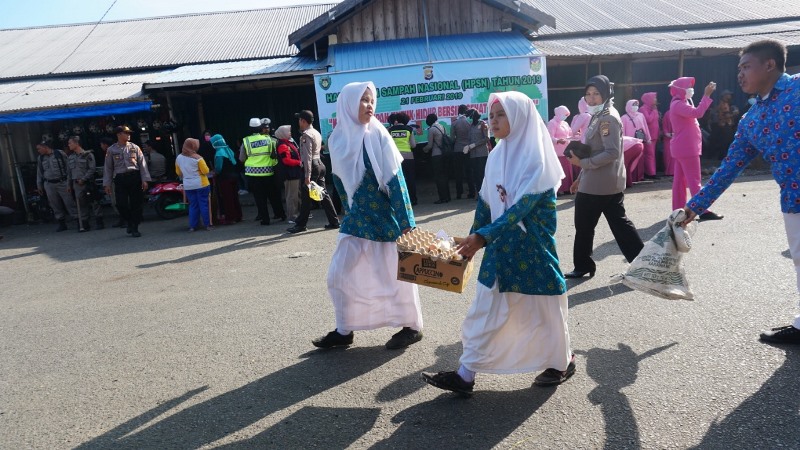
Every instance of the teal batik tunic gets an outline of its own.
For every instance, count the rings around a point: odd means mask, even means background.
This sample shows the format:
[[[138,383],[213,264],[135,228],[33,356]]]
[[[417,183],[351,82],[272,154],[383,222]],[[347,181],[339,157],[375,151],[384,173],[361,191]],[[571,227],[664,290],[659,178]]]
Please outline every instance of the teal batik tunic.
[[[487,243],[478,278],[478,282],[491,289],[497,281],[500,292],[511,292],[529,295],[560,295],[566,292],[565,280],[559,266],[555,237],[557,225],[555,192],[551,189],[543,193],[526,195],[492,223],[490,206],[479,198],[471,233],[476,233],[484,237]],[[519,221],[526,227],[527,233],[518,226]]]
[[[412,208],[402,170],[388,183],[388,193],[379,190],[379,185],[366,151],[362,151],[366,169],[364,178],[354,194],[352,206],[349,204],[347,194],[339,177],[333,174],[334,183],[339,193],[346,214],[341,224],[340,233],[378,242],[392,242],[402,235],[402,230],[416,226]]]

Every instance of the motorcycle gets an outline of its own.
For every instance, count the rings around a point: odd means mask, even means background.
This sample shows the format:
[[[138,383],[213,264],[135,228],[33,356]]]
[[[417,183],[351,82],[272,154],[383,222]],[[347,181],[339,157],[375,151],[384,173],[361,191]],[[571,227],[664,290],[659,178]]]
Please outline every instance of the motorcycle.
[[[170,205],[183,204],[184,200],[183,193],[183,186],[180,182],[174,181],[167,181],[165,182],[154,182],[152,187],[148,189],[148,203],[152,204],[155,212],[158,217],[165,220],[170,220],[186,214],[186,208],[168,208]]]

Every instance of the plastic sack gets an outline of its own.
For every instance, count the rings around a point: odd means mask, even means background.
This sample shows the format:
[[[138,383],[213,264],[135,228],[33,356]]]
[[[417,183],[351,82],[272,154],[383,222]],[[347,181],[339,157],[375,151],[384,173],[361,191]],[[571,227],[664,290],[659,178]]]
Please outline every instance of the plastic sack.
[[[665,226],[651,239],[644,246],[640,253],[631,263],[626,273],[613,277],[612,282],[621,282],[630,288],[666,299],[677,300],[693,300],[694,296],[685,275],[682,258],[692,248],[692,236],[696,230],[696,222],[691,222],[685,229],[679,225],[687,218],[683,209],[677,209],[670,214]]]
[[[309,190],[309,196],[312,200],[317,201],[321,201],[325,194],[325,189],[317,184],[312,180],[308,188]]]

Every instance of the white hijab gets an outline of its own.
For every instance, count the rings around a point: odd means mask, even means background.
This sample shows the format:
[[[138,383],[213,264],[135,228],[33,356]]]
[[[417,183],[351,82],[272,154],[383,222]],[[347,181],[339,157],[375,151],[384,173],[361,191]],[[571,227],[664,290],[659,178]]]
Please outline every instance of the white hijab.
[[[488,102],[488,112],[495,102],[499,101],[506,113],[510,126],[510,134],[499,142],[495,149],[490,152],[485,169],[485,176],[480,192],[481,198],[490,206],[492,222],[496,220],[508,209],[528,194],[537,194],[559,187],[564,174],[553,146],[547,127],[538,112],[532,100],[520,92],[491,93]],[[501,197],[501,189],[505,191],[505,202]],[[525,229],[520,221],[520,228]]]
[[[337,98],[337,124],[327,141],[332,163],[332,170],[341,180],[348,198],[348,202],[352,207],[353,197],[365,174],[365,164],[361,154],[365,147],[381,191],[388,192],[387,185],[399,171],[403,158],[385,127],[373,116],[368,124],[362,124],[359,120],[359,108],[361,97],[367,89],[371,90],[374,98],[377,98],[375,86],[372,82],[356,82],[345,85]]]

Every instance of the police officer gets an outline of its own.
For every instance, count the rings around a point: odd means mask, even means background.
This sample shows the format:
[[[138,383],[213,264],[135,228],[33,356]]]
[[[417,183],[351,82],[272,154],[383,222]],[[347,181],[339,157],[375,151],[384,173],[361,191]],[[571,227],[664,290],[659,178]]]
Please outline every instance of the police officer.
[[[98,230],[105,227],[99,202],[89,197],[96,190],[94,184],[96,165],[95,157],[93,152],[84,150],[81,145],[79,136],[71,136],[68,141],[68,146],[71,152],[68,158],[68,164],[72,181],[72,186],[78,206],[79,222],[79,232],[85,232],[91,230],[90,219],[90,207],[91,209],[91,215],[95,217]]]
[[[408,189],[409,195],[412,205],[417,205],[417,196],[415,178],[415,163],[413,151],[416,145],[414,134],[414,129],[408,125],[410,118],[406,113],[402,112],[390,115],[390,123],[392,124],[388,130],[398,149],[403,157],[402,166],[403,173]]]
[[[111,195],[111,184],[113,180],[117,208],[121,217],[127,224],[127,233],[134,237],[141,237],[138,227],[141,221],[144,197],[143,193],[148,189],[148,183],[151,179],[142,150],[136,145],[130,142],[131,129],[126,126],[118,126],[114,129],[118,141],[108,148],[105,159],[103,183],[106,194]]]
[[[45,193],[49,204],[54,212],[59,225],[55,232],[67,231],[67,215],[77,218],[76,206],[72,194],[72,184],[66,155],[62,150],[54,149],[51,141],[44,141],[36,146],[39,155],[37,163],[37,186],[40,193]]]
[[[274,218],[280,221],[286,220],[286,215],[281,200],[280,192],[281,182],[275,174],[275,170],[278,163],[277,146],[277,141],[269,136],[271,119],[264,119],[252,118],[249,124],[254,131],[252,135],[245,137],[240,148],[239,159],[244,162],[248,188],[254,197],[258,213],[256,220],[260,220],[262,225],[270,225],[270,219],[267,202],[271,204],[274,214]]]
[[[304,110],[296,114],[301,132],[300,143],[300,153],[304,171],[304,179],[300,187],[300,193],[302,202],[299,216],[295,220],[295,225],[287,230],[290,234],[306,231],[311,208],[311,199],[309,195],[309,186],[312,180],[318,185],[325,188],[325,182],[326,168],[320,159],[322,140],[321,134],[313,128],[314,114],[308,110]],[[329,194],[325,191],[321,203],[329,222],[324,229],[339,229],[340,223]]]

